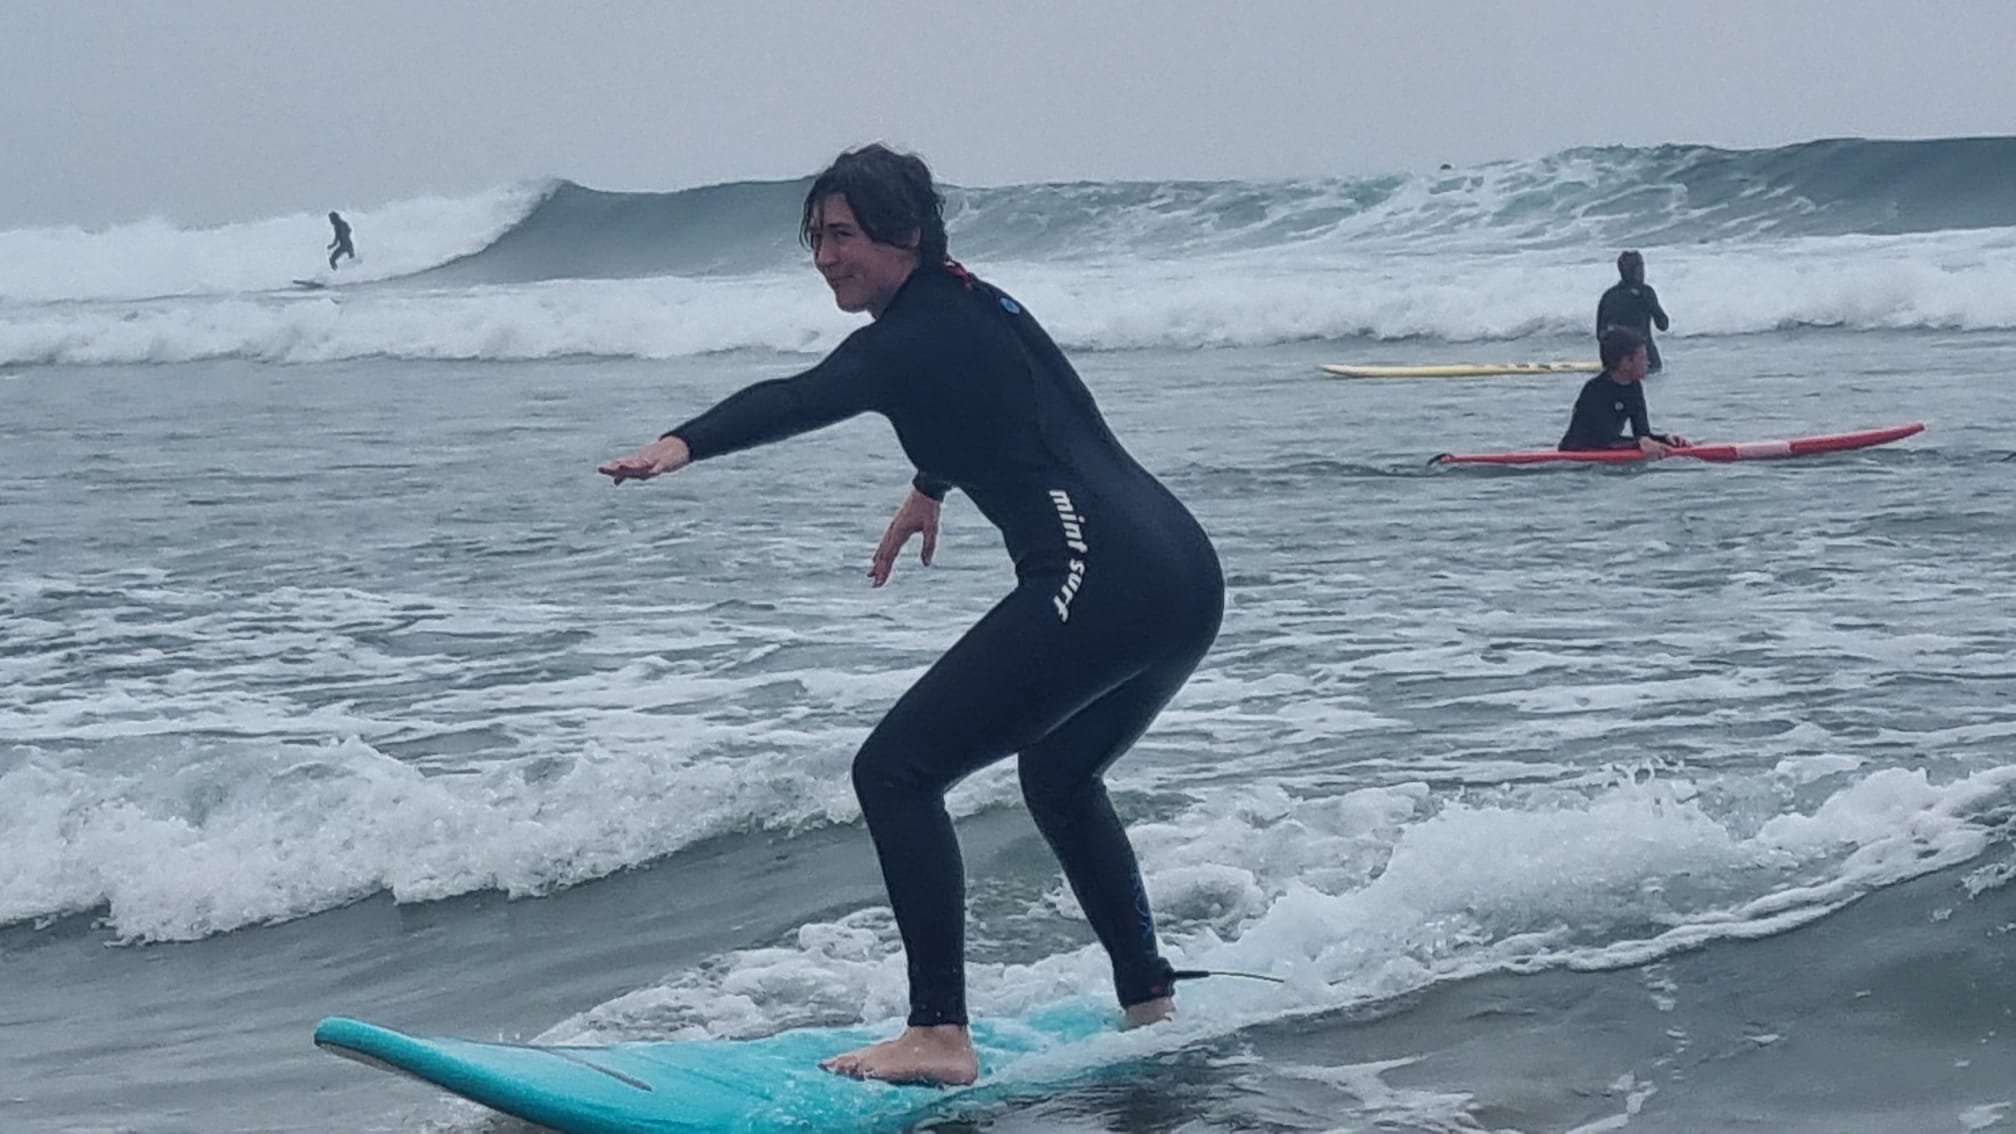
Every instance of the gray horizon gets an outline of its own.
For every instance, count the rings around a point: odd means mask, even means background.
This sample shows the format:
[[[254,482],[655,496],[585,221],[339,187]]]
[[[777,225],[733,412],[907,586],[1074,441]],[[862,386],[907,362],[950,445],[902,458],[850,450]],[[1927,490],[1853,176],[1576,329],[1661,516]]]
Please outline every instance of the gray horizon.
[[[1197,0],[1116,0],[1090,9],[1050,0],[1004,9],[866,0],[845,12],[767,0],[722,9],[623,1],[576,9],[512,0],[271,5],[253,0],[199,0],[169,9],[98,0],[53,4],[0,0],[16,63],[0,73],[0,143],[12,173],[0,181],[0,228],[110,225],[154,216],[193,226],[476,192],[551,177],[609,190],[668,190],[737,180],[802,178],[848,146],[876,139],[923,154],[944,181],[968,186],[1064,180],[1251,179],[1391,173],[1539,156],[1578,146],[1680,144],[1759,148],[1829,137],[1928,138],[2007,134],[2016,88],[2004,55],[2016,38],[2016,4],[1937,0],[1907,8],[1877,0],[1781,0],[1768,6],[1709,0],[1602,25],[1569,0],[1424,0],[1405,9],[1265,0],[1236,9]]]

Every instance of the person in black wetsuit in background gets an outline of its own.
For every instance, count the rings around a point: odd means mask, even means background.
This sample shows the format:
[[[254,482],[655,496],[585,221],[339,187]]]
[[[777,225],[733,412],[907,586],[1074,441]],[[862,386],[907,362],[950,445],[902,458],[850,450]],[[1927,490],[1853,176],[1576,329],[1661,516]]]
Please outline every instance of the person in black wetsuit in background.
[[[1608,328],[1619,325],[1637,332],[1644,341],[1648,357],[1648,374],[1662,370],[1663,364],[1651,334],[1654,324],[1661,333],[1669,329],[1669,318],[1661,306],[1653,288],[1644,282],[1644,261],[1638,251],[1625,251],[1618,256],[1617,265],[1621,279],[1601,296],[1596,318],[1596,333],[1599,339]]]
[[[1579,393],[1567,431],[1557,447],[1561,451],[1586,451],[1636,448],[1653,458],[1665,457],[1670,449],[1688,445],[1686,438],[1651,432],[1642,383],[1648,365],[1646,340],[1631,329],[1612,326],[1599,337],[1599,354],[1605,370],[1587,381]],[[1628,423],[1630,435],[1621,433]]]
[[[942,498],[955,486],[1002,532],[1017,584],[895,703],[855,755],[853,779],[903,942],[910,985],[909,1025],[898,1037],[826,1060],[828,1070],[869,1078],[960,1084],[978,1074],[964,1004],[964,868],[943,796],[955,781],[1016,754],[1024,798],[1112,963],[1116,991],[1130,1027],[1170,1016],[1175,972],[1160,953],[1137,860],[1101,779],[1189,677],[1216,637],[1223,609],[1223,579],[1212,543],[1185,507],[1119,445],[1075,370],[1031,314],[1009,295],[970,274],[947,255],[941,200],[923,160],[873,145],[844,153],[815,180],[803,204],[801,235],[841,309],[873,317],[820,363],[796,377],[757,382],[600,471],[620,485],[873,412],[886,415],[917,474],[874,554],[868,576],[880,587],[910,536],[922,534],[922,562],[932,561]]]
[[[347,256],[354,260],[356,256],[352,242],[350,225],[342,219],[337,212],[331,211],[327,216],[332,225],[334,236],[328,247],[330,251],[329,264],[331,270],[336,270],[339,257]]]

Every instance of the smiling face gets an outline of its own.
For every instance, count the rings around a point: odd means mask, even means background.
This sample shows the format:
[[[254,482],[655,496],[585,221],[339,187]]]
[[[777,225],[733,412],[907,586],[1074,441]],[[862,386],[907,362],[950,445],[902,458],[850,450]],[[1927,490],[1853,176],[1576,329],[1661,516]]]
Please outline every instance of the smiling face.
[[[814,264],[831,288],[838,308],[850,312],[865,311],[878,318],[919,262],[916,231],[910,232],[908,246],[881,243],[870,238],[857,220],[845,194],[834,193],[821,199],[806,231],[812,249]]]

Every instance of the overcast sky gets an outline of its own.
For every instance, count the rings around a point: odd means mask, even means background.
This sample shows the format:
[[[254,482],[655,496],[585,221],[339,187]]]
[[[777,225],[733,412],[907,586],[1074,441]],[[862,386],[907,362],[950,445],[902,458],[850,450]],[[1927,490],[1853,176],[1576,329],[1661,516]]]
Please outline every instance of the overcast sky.
[[[849,0],[824,4],[739,0],[535,3],[501,0],[0,0],[0,229],[52,223],[102,224],[151,214],[200,224],[476,190],[551,175],[606,189],[669,189],[736,179],[805,176],[847,145],[878,138],[923,153],[944,180],[969,185],[1064,179],[1265,177],[1386,172],[1549,153],[1572,145],[1690,142],[1749,148],[1833,136],[1917,137],[2016,133],[2016,3],[2011,0],[1326,0],[990,0]]]

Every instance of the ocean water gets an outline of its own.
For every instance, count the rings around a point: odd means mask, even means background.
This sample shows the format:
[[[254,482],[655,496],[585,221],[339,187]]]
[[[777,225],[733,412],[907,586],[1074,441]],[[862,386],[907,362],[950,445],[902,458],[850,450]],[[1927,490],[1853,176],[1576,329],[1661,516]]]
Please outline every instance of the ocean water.
[[[1189,984],[1147,1062],[1041,1099],[946,1116],[942,1126],[1017,1131],[1968,1131],[2016,1125],[2016,665],[2016,447],[2006,426],[2016,405],[2016,141],[1828,142],[1771,151],[1593,150],[1441,174],[1303,183],[1037,186],[954,192],[954,252],[1027,303],[1073,354],[1119,436],[1194,509],[1218,543],[1231,587],[1223,636],[1193,682],[1110,779],[1178,962],[1284,977]],[[801,369],[849,330],[793,242],[799,184],[608,195],[564,182],[350,213],[366,262],[313,292],[320,213],[189,232],[159,221],[99,231],[0,231],[0,1129],[34,1131],[508,1131],[512,1124],[313,1049],[313,1022],[339,1012],[423,1032],[544,1041],[758,1035],[790,1024],[892,1021],[903,1009],[902,964],[845,770],[877,716],[1011,581],[996,535],[955,495],[934,568],[907,557],[887,589],[867,587],[866,561],[910,474],[879,418],[614,489],[592,469],[749,381]],[[1620,246],[1640,246],[1676,325],[1649,393],[1655,427],[1731,441],[1925,421],[1928,431],[1894,446],[1803,461],[1624,468],[1430,469],[1434,452],[1551,444],[1580,378],[1335,381],[1318,363],[1578,358]],[[953,792],[969,860],[974,1008],[1000,1014],[1107,988],[1103,961],[1001,768]]]

